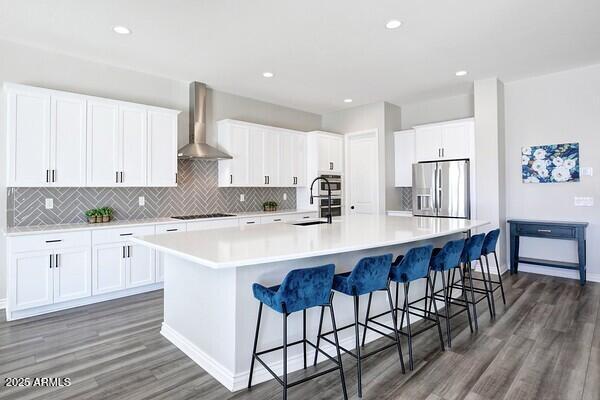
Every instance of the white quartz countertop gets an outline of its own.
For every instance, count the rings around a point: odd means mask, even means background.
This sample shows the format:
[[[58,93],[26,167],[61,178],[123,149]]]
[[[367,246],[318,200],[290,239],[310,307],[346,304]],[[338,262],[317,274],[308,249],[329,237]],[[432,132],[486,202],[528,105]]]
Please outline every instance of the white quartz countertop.
[[[175,219],[170,217],[129,220],[117,220],[105,223],[90,224],[86,223],[43,225],[16,227],[9,227],[4,232],[6,236],[16,236],[36,234],[51,233],[73,231],[82,231],[128,227],[151,225],[197,222],[206,221],[228,219],[266,216],[275,215],[281,215],[301,213],[316,212],[316,210],[291,210],[272,211],[268,212],[263,211],[245,212],[226,212],[234,216],[201,219],[185,220]]]
[[[156,235],[130,239],[135,242],[213,268],[224,268],[245,266],[362,250],[408,243],[450,235],[485,225],[486,221],[425,217],[408,217],[402,218],[379,215],[355,215],[335,218],[333,223],[307,226],[297,226],[285,223],[246,226],[199,231],[174,233],[166,235]]]

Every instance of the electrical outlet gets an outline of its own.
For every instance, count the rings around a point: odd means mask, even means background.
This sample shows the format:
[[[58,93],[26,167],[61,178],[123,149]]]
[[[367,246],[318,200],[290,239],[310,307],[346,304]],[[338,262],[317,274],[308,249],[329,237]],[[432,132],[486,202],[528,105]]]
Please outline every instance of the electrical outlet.
[[[240,202],[244,202],[245,200],[245,196],[244,194],[240,194]]]
[[[574,197],[574,206],[581,207],[593,207],[594,203],[594,198],[592,197]]]
[[[48,209],[53,209],[53,199],[51,198],[46,198],[45,201],[45,208]]]
[[[146,206],[145,205],[145,197],[143,196],[139,196],[138,201],[140,207]]]
[[[283,193],[283,200],[286,201],[287,199],[287,193]]]
[[[593,168],[591,167],[581,167],[581,175],[584,176],[593,176]]]

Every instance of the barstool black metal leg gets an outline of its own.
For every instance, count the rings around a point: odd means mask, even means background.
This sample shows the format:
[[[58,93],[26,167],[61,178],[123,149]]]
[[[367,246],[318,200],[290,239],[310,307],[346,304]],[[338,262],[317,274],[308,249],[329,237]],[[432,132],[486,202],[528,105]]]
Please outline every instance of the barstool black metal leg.
[[[288,390],[287,383],[287,322],[288,314],[284,311],[283,315],[282,313],[283,325],[283,374],[282,378],[283,384],[283,400],[287,400],[287,388]]]
[[[442,271],[440,275],[442,280],[443,293],[445,308],[446,329],[447,333],[448,347],[451,348],[451,323],[449,313],[449,307],[447,288],[446,281],[444,276],[444,272]],[[449,270],[448,272],[448,278],[450,275]]]
[[[423,310],[427,310],[428,308],[428,297],[429,285],[430,284],[426,283],[425,287],[425,291],[424,304]],[[430,270],[428,270],[426,281],[429,282],[430,272]],[[426,312],[424,312],[424,315],[426,315]]]
[[[468,273],[469,277],[468,277],[470,288],[471,298],[473,307],[473,317],[475,328],[475,330],[478,330],[478,321],[476,305],[472,279],[472,271],[471,266],[469,261],[466,265],[465,263],[465,269],[463,273],[469,272]]]
[[[499,265],[496,252],[494,251],[493,253],[494,255],[496,267],[498,275],[501,292],[504,305],[506,305],[505,293],[504,292],[503,286],[502,277],[499,267]]]
[[[253,350],[250,369],[249,376],[248,385],[248,389],[250,389],[251,388],[253,372],[255,361],[257,346],[259,334],[260,323],[261,319],[263,303],[261,301],[259,304],[259,308],[256,327],[254,342],[253,346]]]
[[[324,306],[321,306],[320,320],[319,324],[317,337],[316,342],[315,354],[314,359],[313,366],[316,366],[319,352],[319,347],[321,336],[322,328],[324,313]],[[331,304],[331,299],[330,302]]]
[[[435,301],[435,286],[437,282],[437,271],[434,271],[433,286],[432,293],[431,297],[427,314],[430,318],[431,314],[431,303]]]
[[[346,386],[344,373],[343,368],[342,361],[339,344],[337,329],[333,307],[332,303],[330,302],[329,306],[331,319],[334,338],[335,343],[336,347],[337,359],[339,364],[339,368],[340,376],[342,387],[344,400],[348,399]]]
[[[488,288],[487,280],[483,263],[482,264],[481,259],[480,257],[479,262],[481,269],[482,277],[482,281],[484,286],[484,290],[489,311],[490,316],[490,320],[493,320],[494,316],[494,308],[490,300],[490,291]]]
[[[307,359],[306,330],[306,309],[304,309],[303,312],[303,368],[306,369],[307,367]]]
[[[445,351],[445,349],[442,331],[438,313],[437,305],[434,300],[433,302],[432,300],[433,304],[438,332],[442,351]],[[426,287],[430,287],[433,294],[434,289],[433,285],[429,276],[428,274],[427,278],[427,282]]]
[[[494,319],[496,316],[496,312],[494,294],[494,290],[492,280],[492,278],[489,266],[489,262],[486,256],[486,263],[485,261],[488,277],[489,294],[491,302],[493,314]],[[483,257],[480,257],[480,264],[482,268],[482,272],[483,270]]]
[[[404,364],[399,334],[397,329],[394,329],[394,333],[397,345],[398,354],[400,359],[402,373],[405,374],[405,364]],[[390,290],[388,285],[387,292],[390,309],[392,317],[392,321],[395,328],[397,325],[397,313],[395,312]]]
[[[471,333],[473,333],[474,332],[473,327],[471,315],[469,308],[469,305],[466,292],[465,285],[465,277],[460,267],[459,268],[460,278],[462,283],[461,288],[462,286],[462,294],[465,305],[468,318],[469,325]]]
[[[413,356],[412,335],[410,323],[410,308],[408,295],[409,291],[408,289],[409,287],[408,283],[404,283],[404,300],[405,298],[404,305],[403,314],[406,313],[407,323],[408,342],[409,352],[409,370],[413,371],[414,367]]]
[[[371,304],[373,292],[369,293],[368,303],[366,312],[364,328],[363,333],[362,341],[361,346],[363,346],[364,348],[366,338],[367,330],[368,319],[369,317]]]
[[[362,397],[362,391],[361,368],[361,359],[360,348],[359,325],[359,296],[353,296],[354,300],[355,329],[355,342],[356,350],[355,348],[357,359],[357,377],[358,393],[358,397]]]

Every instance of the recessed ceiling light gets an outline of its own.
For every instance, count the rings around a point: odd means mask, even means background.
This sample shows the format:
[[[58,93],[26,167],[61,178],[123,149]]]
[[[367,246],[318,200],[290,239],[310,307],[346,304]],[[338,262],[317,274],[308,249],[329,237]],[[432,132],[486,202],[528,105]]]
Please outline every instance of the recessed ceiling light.
[[[263,77],[268,78],[270,78],[274,77],[274,73],[270,72],[264,72],[263,75]]]
[[[349,98],[347,98],[343,100],[345,103],[351,103],[353,100]]]
[[[459,71],[458,70],[455,74],[455,75],[460,77],[462,76],[466,76],[468,74],[467,71],[463,70]]]
[[[389,29],[395,29],[401,26],[402,24],[402,22],[398,20],[391,20],[386,23],[386,28]]]
[[[131,30],[128,28],[124,26],[115,26],[112,28],[115,33],[123,35],[126,35],[131,33]]]

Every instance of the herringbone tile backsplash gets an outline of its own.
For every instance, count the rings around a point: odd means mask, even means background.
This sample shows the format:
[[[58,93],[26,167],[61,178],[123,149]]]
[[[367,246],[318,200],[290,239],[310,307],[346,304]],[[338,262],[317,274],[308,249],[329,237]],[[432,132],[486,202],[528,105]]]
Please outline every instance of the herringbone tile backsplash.
[[[400,203],[401,210],[407,211],[412,210],[412,188],[410,187],[401,187],[397,189],[400,190],[400,197],[401,205]]]
[[[85,222],[84,212],[92,207],[113,207],[115,219],[133,219],[163,217],[191,214],[219,212],[240,212],[261,210],[263,201],[276,201],[281,209],[296,209],[296,188],[219,188],[217,178],[217,161],[192,160],[180,161],[178,166],[179,180],[178,187],[168,188],[8,188],[8,226],[21,226]],[[45,198],[52,198],[54,202],[53,209],[45,209]],[[138,196],[145,196],[145,206],[139,207]],[[245,194],[245,202],[239,202],[240,194]],[[287,193],[287,200],[283,200],[283,193]]]

